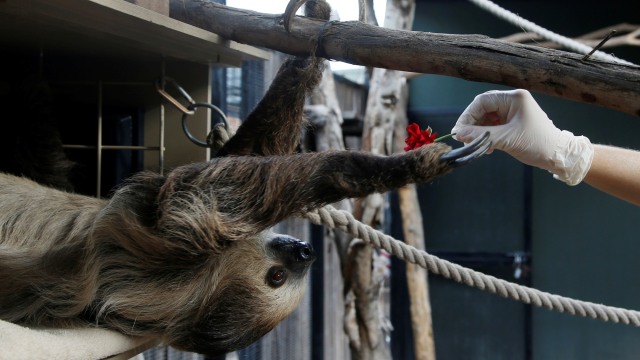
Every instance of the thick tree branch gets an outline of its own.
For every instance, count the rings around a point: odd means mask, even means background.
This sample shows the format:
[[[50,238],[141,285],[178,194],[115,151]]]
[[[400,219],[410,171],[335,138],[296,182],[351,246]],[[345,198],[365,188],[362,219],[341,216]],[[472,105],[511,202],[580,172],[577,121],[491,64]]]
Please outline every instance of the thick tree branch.
[[[294,55],[309,54],[315,47],[314,41],[320,32],[324,31],[317,55],[354,64],[407,71],[451,76],[468,80],[501,84],[597,105],[640,116],[640,68],[603,62],[596,60],[581,61],[582,56],[562,51],[511,43],[478,35],[452,35],[387,29],[356,22],[336,22],[325,26],[324,22],[297,16],[292,22],[291,34],[286,32],[281,22],[281,16],[228,7],[205,0],[171,0],[171,17],[216,33],[225,38],[242,43],[268,48]]]

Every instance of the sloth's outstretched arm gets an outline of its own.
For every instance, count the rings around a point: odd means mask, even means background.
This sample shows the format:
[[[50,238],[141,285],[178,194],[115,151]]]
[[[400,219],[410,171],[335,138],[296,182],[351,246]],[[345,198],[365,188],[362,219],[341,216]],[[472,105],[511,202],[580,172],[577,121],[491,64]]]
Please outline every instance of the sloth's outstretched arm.
[[[374,192],[383,192],[412,183],[425,182],[447,173],[458,164],[459,160],[466,162],[480,155],[486,148],[487,144],[477,142],[464,148],[451,151],[450,147],[440,143],[427,146],[405,153],[386,157],[372,155],[368,153],[343,151],[300,154],[288,156],[264,157],[231,157],[216,159],[209,163],[192,165],[178,168],[169,175],[164,187],[178,191],[184,187],[201,189],[205,193],[212,193],[216,200],[215,211],[223,215],[224,220],[231,228],[233,224],[256,224],[258,229],[264,229],[292,215],[350,197],[361,197]]]

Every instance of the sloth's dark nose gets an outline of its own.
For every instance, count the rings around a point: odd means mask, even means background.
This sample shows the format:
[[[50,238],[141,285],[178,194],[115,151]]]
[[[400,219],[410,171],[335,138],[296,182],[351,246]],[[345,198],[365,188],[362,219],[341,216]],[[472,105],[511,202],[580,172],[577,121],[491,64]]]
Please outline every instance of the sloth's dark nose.
[[[313,247],[309,244],[288,236],[278,236],[272,240],[271,245],[280,258],[291,265],[296,264],[306,265],[312,262],[316,257]]]
[[[315,254],[313,249],[311,245],[307,243],[301,242],[300,242],[296,245],[297,247],[297,254],[300,261],[310,261],[314,259],[315,259]]]

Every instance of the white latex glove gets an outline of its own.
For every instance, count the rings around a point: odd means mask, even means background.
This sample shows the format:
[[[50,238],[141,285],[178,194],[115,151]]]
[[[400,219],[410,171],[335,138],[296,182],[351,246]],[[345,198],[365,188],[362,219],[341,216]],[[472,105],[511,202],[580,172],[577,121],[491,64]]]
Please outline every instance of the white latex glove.
[[[554,178],[558,179],[570,185],[576,185],[583,180],[591,165],[594,151],[589,139],[583,136],[574,136],[571,132],[558,129],[539,106],[527,90],[514,90],[512,91],[491,91],[478,95],[460,116],[452,131],[456,140],[467,143],[489,130],[492,147],[489,152],[495,149],[503,150],[523,163],[544,169],[554,174]]]

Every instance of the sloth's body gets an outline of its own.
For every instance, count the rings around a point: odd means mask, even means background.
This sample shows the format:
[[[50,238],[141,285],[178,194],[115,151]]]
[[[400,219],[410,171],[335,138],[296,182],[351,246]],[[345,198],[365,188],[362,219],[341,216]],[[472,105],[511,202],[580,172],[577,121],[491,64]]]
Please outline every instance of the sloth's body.
[[[115,329],[128,334],[161,336],[169,343],[181,348],[204,353],[222,352],[248,345],[252,339],[262,336],[294,309],[303,294],[305,273],[314,255],[307,245],[268,231],[257,231],[243,240],[219,234],[226,226],[217,223],[206,194],[189,193],[171,199],[162,217],[168,224],[146,224],[145,216],[158,209],[153,198],[159,188],[156,175],[138,176],[107,201],[67,193],[44,187],[26,179],[0,173],[0,318],[22,324],[57,327],[97,325]],[[278,270],[286,272],[286,282],[279,287],[268,277]]]
[[[129,180],[106,201],[50,189],[20,177],[0,173],[0,319],[22,324],[53,327],[98,326],[114,329],[126,334],[160,336],[169,344],[181,349],[208,354],[222,353],[243,347],[258,339],[294,310],[304,293],[304,277],[314,257],[310,246],[289,237],[272,233],[269,228],[285,218],[344,198],[391,190],[409,183],[423,182],[448,172],[454,164],[440,157],[451,149],[443,144],[430,145],[401,155],[383,157],[348,151],[293,155],[303,126],[302,115],[305,96],[320,80],[323,64],[320,59],[294,59],[286,62],[263,100],[212,161],[178,167],[166,175],[142,173]],[[317,18],[328,19],[327,5],[323,1],[310,1]]]

